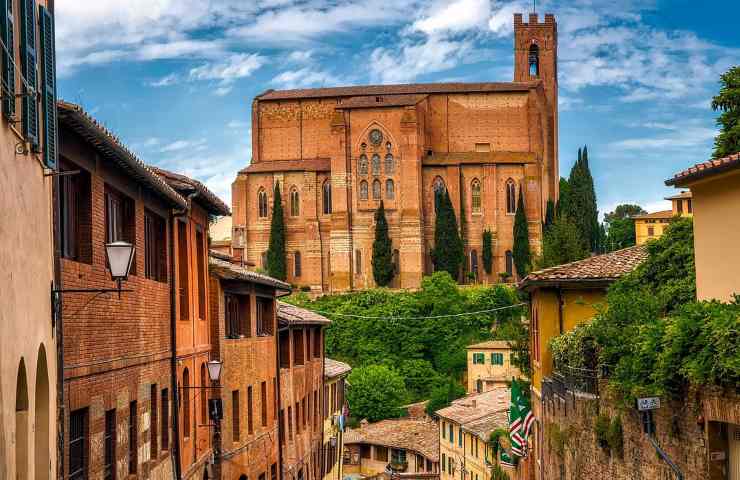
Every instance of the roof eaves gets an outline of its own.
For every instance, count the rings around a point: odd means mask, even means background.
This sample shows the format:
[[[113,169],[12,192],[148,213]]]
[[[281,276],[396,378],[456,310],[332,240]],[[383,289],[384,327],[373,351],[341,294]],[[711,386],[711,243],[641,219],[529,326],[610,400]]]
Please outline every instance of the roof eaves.
[[[192,178],[154,166],[149,167],[174,189],[193,192],[197,192],[202,201],[210,212],[215,215],[230,216],[231,212],[228,206],[214,193],[201,182]]]

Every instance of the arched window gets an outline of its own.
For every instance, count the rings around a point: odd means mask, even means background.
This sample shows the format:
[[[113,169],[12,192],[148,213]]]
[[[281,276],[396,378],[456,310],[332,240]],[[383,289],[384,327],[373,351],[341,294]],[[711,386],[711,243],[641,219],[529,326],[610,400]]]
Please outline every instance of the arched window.
[[[471,199],[472,203],[471,208],[473,213],[480,213],[481,209],[481,185],[479,179],[473,179],[471,186],[471,194],[472,192]]]
[[[380,181],[376,179],[376,180],[373,181],[372,193],[374,201],[375,200],[380,200],[381,198],[381,185]]]
[[[364,180],[360,182],[359,196],[360,200],[367,200],[368,198],[368,185],[367,181]]]
[[[302,269],[301,254],[298,250],[294,254],[294,276],[296,277],[300,277],[302,273]]]
[[[506,273],[509,275],[513,275],[513,257],[512,252],[507,250],[505,254],[505,265]]]
[[[386,179],[386,198],[389,199],[395,199],[394,181],[390,179]]]
[[[332,213],[331,187],[330,180],[326,180],[323,184],[322,188],[322,192],[323,214],[327,215]]]
[[[470,271],[475,274],[475,275],[477,279],[478,271],[478,260],[477,251],[475,250],[471,250],[470,253]]]
[[[373,154],[372,159],[372,174],[376,176],[381,174],[381,167],[380,156],[377,154]]]
[[[368,174],[368,159],[367,157],[364,153],[360,155],[358,162],[358,169],[359,175],[360,175],[364,176]]]
[[[290,195],[291,216],[295,217],[299,216],[300,212],[300,203],[299,194],[297,188],[293,187],[291,190]]]
[[[200,392],[200,415],[202,424],[208,424],[208,412],[207,408],[208,400],[207,390],[205,389]],[[208,387],[209,378],[206,371],[206,364],[201,362],[200,373],[200,387]]]
[[[268,200],[266,191],[264,189],[260,189],[258,193],[258,197],[259,217],[262,218],[266,218],[268,215]]]
[[[186,439],[190,437],[191,420],[190,417],[190,384],[189,371],[186,367],[183,372],[183,377],[182,381],[183,391],[183,435]]]
[[[29,431],[29,406],[28,389],[26,368],[24,359],[21,358],[18,369],[16,385],[15,412],[15,459],[17,471],[16,479],[23,479],[23,473],[28,470],[28,455],[29,451],[28,447]]]
[[[529,51],[529,70],[530,76],[537,77],[539,76],[539,48],[537,44],[531,44]]]
[[[516,188],[515,183],[513,179],[509,178],[506,182],[506,214],[514,214],[516,211]]]
[[[392,154],[388,153],[385,158],[385,175],[389,175],[394,173],[394,158]]]

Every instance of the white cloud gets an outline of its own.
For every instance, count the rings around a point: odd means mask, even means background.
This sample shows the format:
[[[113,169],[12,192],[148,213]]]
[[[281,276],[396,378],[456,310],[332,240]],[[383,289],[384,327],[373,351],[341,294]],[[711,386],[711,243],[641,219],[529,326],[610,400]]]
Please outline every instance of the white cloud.
[[[164,153],[175,152],[186,150],[201,150],[205,147],[207,143],[206,139],[195,139],[193,140],[181,139],[165,145],[160,148],[160,152]]]
[[[224,84],[228,84],[238,79],[248,77],[265,63],[265,58],[257,54],[251,54],[240,53],[232,55],[225,60],[218,62],[207,63],[197,67],[193,68],[189,71],[189,78],[192,80],[217,80]]]
[[[412,24],[411,29],[422,32],[428,35],[444,32],[458,32],[484,26],[490,14],[491,5],[489,0],[457,0],[450,3],[442,3],[434,6],[426,16],[417,20]]]
[[[282,89],[288,89],[314,87],[336,86],[343,83],[341,80],[326,72],[313,70],[311,67],[306,67],[296,70],[290,70],[284,71],[272,79],[271,83]]]
[[[161,78],[157,80],[149,82],[148,85],[155,88],[172,86],[180,81],[180,76],[174,73],[172,73]]]
[[[522,1],[508,2],[497,1],[491,14],[488,24],[488,29],[496,35],[501,37],[508,36],[513,34],[513,17],[514,13],[520,13],[528,11],[528,7]]]
[[[231,121],[227,123],[227,128],[235,130],[247,128],[250,124],[248,122],[236,120]]]
[[[432,36],[420,43],[409,42],[401,45],[397,48],[375,48],[370,57],[370,74],[373,81],[384,83],[395,83],[412,81],[421,75],[451,69],[460,63],[464,58],[467,52],[472,49],[472,41],[466,40],[455,41],[442,39],[436,36]]]
[[[635,138],[630,138],[612,142],[609,146],[614,149],[627,150],[682,149],[689,147],[703,147],[716,136],[717,130],[710,128],[695,126],[687,126],[672,129],[662,126],[656,128],[662,130],[668,130],[670,133],[659,135],[653,135]]]

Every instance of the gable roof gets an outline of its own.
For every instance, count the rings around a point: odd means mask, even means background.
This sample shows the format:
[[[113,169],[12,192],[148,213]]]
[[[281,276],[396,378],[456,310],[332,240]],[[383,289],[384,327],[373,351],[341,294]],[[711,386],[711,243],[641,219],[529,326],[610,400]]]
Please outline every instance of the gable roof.
[[[186,196],[195,191],[198,195],[197,201],[204,205],[210,213],[215,215],[230,216],[231,214],[229,207],[214,193],[198,180],[154,166],[148,167],[162,178],[174,189]]]
[[[492,340],[490,341],[486,341],[470,345],[465,348],[469,349],[511,349],[510,342],[505,340]]]
[[[344,444],[369,444],[409,450],[421,453],[424,457],[435,462],[439,462],[439,447],[438,428],[436,422],[426,419],[391,419],[378,422],[365,424],[356,429],[348,429],[344,434]]]
[[[324,359],[324,377],[328,379],[335,378],[347,374],[351,371],[351,367],[346,363],[342,362],[326,357]]]
[[[695,165],[675,174],[673,177],[664,182],[668,186],[684,187],[697,180],[728,171],[740,167],[740,152],[718,159],[714,159],[704,162],[695,164]]]
[[[479,436],[482,440],[487,441],[492,431],[500,427],[506,427],[508,423],[507,417],[511,397],[509,388],[501,386],[485,392],[472,394],[453,401],[451,405],[435,412],[437,416],[458,424],[465,430]]]
[[[288,284],[277,279],[248,270],[240,265],[234,264],[227,260],[225,255],[220,255],[210,250],[209,255],[209,269],[210,273],[224,280],[232,280],[252,282],[273,287],[279,290],[290,292],[292,287]]]
[[[280,326],[299,325],[327,325],[331,323],[329,319],[321,315],[306,309],[302,308],[283,302],[278,302],[278,318]]]
[[[665,210],[663,211],[654,212],[650,213],[633,215],[631,218],[634,219],[669,219],[673,217],[673,210]]]
[[[102,154],[104,158],[109,159],[130,176],[148,187],[154,192],[174,206],[185,209],[187,205],[186,200],[123,144],[121,140],[96,120],[80,106],[66,101],[60,100],[57,105],[59,123],[74,131]]]
[[[600,288],[607,286],[624,275],[631,272],[649,256],[645,245],[637,245],[605,254],[591,257],[577,261],[536,271],[531,273],[520,282],[519,289],[528,290],[534,287],[549,286],[564,286],[570,284]]]

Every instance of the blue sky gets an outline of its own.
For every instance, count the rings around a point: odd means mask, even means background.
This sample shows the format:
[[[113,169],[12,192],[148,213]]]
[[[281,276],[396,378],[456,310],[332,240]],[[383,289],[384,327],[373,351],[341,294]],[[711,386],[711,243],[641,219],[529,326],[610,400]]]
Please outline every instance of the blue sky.
[[[199,178],[228,202],[235,173],[251,159],[250,108],[254,96],[268,89],[357,84],[450,81],[511,81],[513,73],[513,12],[529,13],[532,2],[483,0],[98,0],[94,1],[57,0],[57,42],[60,98],[79,103],[123,139],[144,161]],[[665,207],[664,196],[673,192],[662,184],[672,173],[709,157],[716,129],[715,117],[708,104],[718,88],[718,76],[732,65],[740,63],[740,30],[736,26],[740,5],[737,1],[698,2],[691,0],[538,0],[538,13],[555,12],[559,33],[560,139],[561,175],[567,176],[579,146],[587,144],[601,212],[608,211],[619,203],[636,202],[651,211]]]

